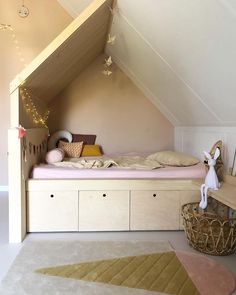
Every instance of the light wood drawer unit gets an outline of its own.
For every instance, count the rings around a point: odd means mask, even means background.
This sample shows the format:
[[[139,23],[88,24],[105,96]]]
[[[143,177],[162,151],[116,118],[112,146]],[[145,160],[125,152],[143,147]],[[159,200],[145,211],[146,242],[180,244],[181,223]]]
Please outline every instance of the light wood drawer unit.
[[[179,229],[180,212],[179,211],[179,192],[175,191],[131,191],[131,203],[130,224],[131,230],[174,230]]]
[[[79,231],[114,231],[129,230],[129,191],[79,191]]]
[[[200,188],[199,191],[180,191],[180,228],[182,231],[183,227],[183,219],[181,215],[182,207],[182,205],[193,202],[199,202],[201,197]]]
[[[70,231],[78,231],[78,191],[63,191],[61,192],[32,192],[28,193],[27,200],[27,220],[28,232],[37,232]]]

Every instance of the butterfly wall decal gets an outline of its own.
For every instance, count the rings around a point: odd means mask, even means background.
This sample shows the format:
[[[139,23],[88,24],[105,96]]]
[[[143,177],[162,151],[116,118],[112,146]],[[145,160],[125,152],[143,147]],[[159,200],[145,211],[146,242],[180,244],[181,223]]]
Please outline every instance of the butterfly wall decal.
[[[110,76],[112,73],[113,72],[108,69],[106,69],[101,72],[106,76]]]
[[[110,56],[106,59],[105,60],[105,66],[109,67],[110,66],[111,66],[113,62],[111,56]]]
[[[116,35],[111,36],[111,34],[108,34],[108,36],[107,43],[111,45],[114,45],[116,39]]]
[[[112,16],[114,15],[115,11],[115,9],[109,6],[108,7]]]

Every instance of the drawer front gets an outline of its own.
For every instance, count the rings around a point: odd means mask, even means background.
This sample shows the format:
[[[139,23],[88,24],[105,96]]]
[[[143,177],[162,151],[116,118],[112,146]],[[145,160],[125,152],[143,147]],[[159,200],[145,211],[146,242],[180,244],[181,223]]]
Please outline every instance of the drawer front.
[[[180,191],[180,229],[183,230],[183,219],[181,215],[182,207],[182,205],[193,202],[200,202],[201,195],[200,190],[200,188],[199,187],[199,191]]]
[[[129,191],[79,191],[79,231],[98,231],[129,230]]]
[[[27,222],[28,232],[42,232],[65,231],[78,231],[78,191],[69,191],[67,192],[29,192],[27,198]]]
[[[131,191],[131,205],[130,224],[131,230],[175,230],[179,229],[180,212],[179,211],[179,192],[173,191]]]

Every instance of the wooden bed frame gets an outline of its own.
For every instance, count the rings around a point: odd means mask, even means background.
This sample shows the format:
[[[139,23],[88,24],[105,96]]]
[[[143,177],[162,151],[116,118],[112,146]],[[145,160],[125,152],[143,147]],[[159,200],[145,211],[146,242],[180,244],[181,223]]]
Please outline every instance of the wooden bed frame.
[[[181,208],[182,204],[199,200],[200,196],[199,187],[195,179],[81,179],[29,179],[30,172],[34,164],[38,163],[44,159],[46,151],[46,142],[49,130],[41,128],[27,129],[25,135],[22,139],[18,139],[18,130],[14,129],[9,131],[9,164],[11,168],[9,172],[10,179],[9,206],[10,232],[9,236],[10,242],[21,242],[27,232],[99,231],[122,231],[145,230],[182,230]]]

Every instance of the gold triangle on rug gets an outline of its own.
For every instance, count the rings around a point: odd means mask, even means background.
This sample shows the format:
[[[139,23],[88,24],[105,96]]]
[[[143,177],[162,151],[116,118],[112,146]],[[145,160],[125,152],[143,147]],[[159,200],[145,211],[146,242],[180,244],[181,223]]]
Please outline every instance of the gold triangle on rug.
[[[146,290],[160,292],[177,295],[200,295],[194,284],[188,275],[185,269],[173,250],[172,252],[156,253],[145,255],[124,257],[113,259],[102,260],[86,262],[40,269],[36,270],[36,272],[46,275],[57,276],[66,278],[96,282]]]

